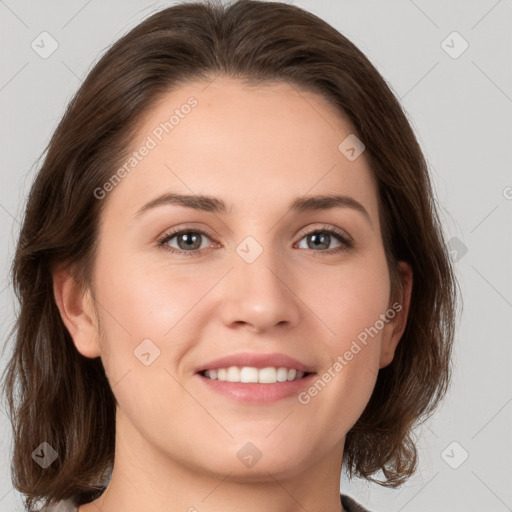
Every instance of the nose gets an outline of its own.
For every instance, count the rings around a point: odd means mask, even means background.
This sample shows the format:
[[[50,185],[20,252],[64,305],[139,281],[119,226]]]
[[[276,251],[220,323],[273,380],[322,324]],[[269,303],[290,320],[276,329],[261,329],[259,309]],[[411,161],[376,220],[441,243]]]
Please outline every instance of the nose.
[[[222,284],[220,300],[220,313],[223,323],[230,328],[245,328],[251,331],[260,333],[270,330],[275,327],[288,328],[298,325],[300,317],[300,309],[301,301],[298,295],[297,275],[286,267],[286,262],[272,251],[266,249],[254,262],[248,263],[236,254],[233,261],[234,267]]]

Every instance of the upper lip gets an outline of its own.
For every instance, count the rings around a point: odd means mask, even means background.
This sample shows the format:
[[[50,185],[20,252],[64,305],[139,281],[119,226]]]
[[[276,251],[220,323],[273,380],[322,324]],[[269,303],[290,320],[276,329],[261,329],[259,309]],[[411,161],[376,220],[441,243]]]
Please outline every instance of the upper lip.
[[[287,355],[279,353],[250,353],[246,352],[225,356],[208,362],[195,369],[196,373],[201,372],[205,370],[209,370],[221,368],[227,368],[233,366],[263,368],[270,367],[294,369],[302,371],[306,373],[315,372],[313,368]]]

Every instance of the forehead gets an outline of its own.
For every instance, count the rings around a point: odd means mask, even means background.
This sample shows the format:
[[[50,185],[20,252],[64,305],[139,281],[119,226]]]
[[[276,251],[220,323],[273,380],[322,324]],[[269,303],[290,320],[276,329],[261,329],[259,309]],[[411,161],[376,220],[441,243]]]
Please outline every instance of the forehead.
[[[217,77],[213,82],[196,82],[183,85],[165,95],[142,117],[131,149],[132,153],[121,165],[125,168],[124,176],[109,194],[107,208],[131,216],[144,204],[163,192],[210,195],[222,198],[232,213],[244,212],[263,215],[262,207],[268,212],[287,205],[297,197],[305,195],[342,193],[353,196],[364,205],[374,219],[377,214],[376,188],[372,172],[363,155],[351,162],[338,147],[353,131],[346,118],[321,96],[284,82],[274,82],[251,87],[235,79]]]

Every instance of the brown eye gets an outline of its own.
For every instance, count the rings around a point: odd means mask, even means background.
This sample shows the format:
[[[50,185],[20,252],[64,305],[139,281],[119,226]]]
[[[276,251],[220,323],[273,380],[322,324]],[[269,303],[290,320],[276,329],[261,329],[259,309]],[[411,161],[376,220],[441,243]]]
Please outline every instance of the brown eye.
[[[209,239],[208,235],[202,231],[198,230],[192,230],[181,230],[165,235],[163,238],[159,240],[159,244],[172,252],[194,254],[200,251],[203,247],[201,247],[204,238]],[[168,243],[174,240],[177,247]]]

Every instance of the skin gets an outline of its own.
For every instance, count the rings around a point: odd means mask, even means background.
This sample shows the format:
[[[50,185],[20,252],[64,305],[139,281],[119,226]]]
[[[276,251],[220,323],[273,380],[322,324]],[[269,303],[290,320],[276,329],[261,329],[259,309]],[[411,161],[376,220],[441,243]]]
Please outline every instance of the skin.
[[[300,404],[296,396],[265,404],[240,403],[212,391],[193,373],[197,366],[222,356],[239,352],[284,353],[314,367],[321,376],[366,328],[371,326],[391,307],[390,282],[381,236],[376,185],[364,154],[350,162],[337,147],[352,131],[349,123],[320,96],[280,82],[250,87],[228,77],[218,77],[211,83],[189,83],[167,94],[141,121],[134,150],[140,147],[150,133],[193,95],[199,103],[103,200],[106,206],[101,218],[99,247],[95,262],[92,289],[82,290],[63,268],[54,273],[54,292],[61,314],[79,352],[88,357],[101,357],[117,402],[115,466],[110,486],[100,498],[79,508],[79,512],[200,511],[244,511],[340,511],[339,486],[345,436],[362,413],[372,393],[379,369],[390,363],[405,326],[413,277],[409,266],[400,262],[403,286],[402,309],[307,405]],[[164,192],[212,195],[229,204],[226,213],[204,212],[170,204],[149,210],[134,221],[137,209]],[[297,196],[344,193],[361,202],[371,219],[348,207],[301,213],[287,213],[287,207]],[[158,238],[174,227],[206,230],[199,255],[175,254],[158,245]],[[325,255],[342,244],[332,234],[329,248],[315,248],[307,232],[326,226],[340,229],[355,240],[353,249]],[[148,337],[160,350],[160,355],[147,367],[134,356],[134,350]],[[264,249],[260,256],[249,265],[235,249],[249,235]],[[252,442],[263,456],[253,467],[245,467],[236,454],[248,442]],[[182,238],[176,237],[166,245],[186,251]]]

